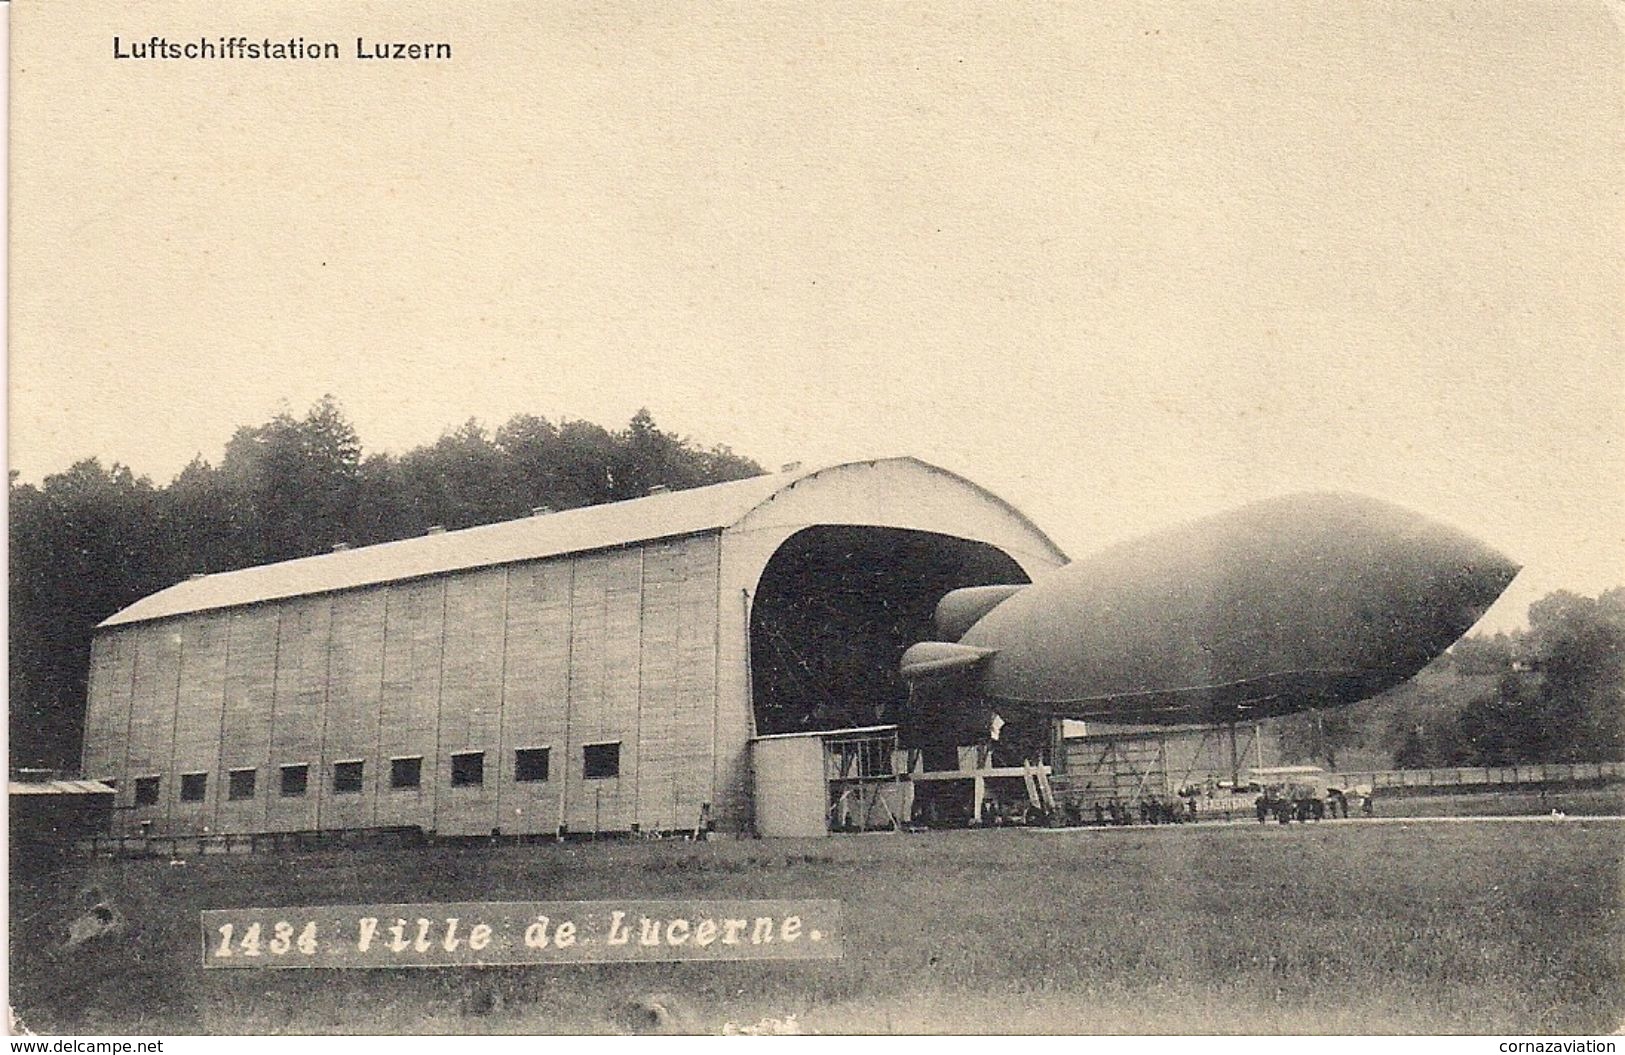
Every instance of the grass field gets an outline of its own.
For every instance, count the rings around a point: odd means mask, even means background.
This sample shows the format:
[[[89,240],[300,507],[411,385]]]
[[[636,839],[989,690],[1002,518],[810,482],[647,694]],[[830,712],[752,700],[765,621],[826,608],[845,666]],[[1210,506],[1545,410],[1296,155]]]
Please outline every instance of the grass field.
[[[802,1029],[823,1032],[1384,1032],[1594,1033],[1617,1029],[1625,1003],[1621,870],[1625,823],[1575,821],[1542,823],[1247,825],[1061,832],[1010,830],[862,836],[790,842],[630,843],[349,851],[193,859],[183,868],[152,860],[82,862],[30,878],[13,871],[11,1003],[31,1030],[74,1033],[591,1032],[636,1030],[645,1024],[628,1006],[646,994],[670,994],[683,1029],[705,1032],[794,1014]],[[198,911],[212,907],[408,901],[637,898],[816,897],[842,900],[847,952],[842,962],[619,965],[372,971],[205,972],[198,966]],[[68,951],[61,946],[64,921],[92,898],[108,897],[130,921],[126,934]]]
[[[1556,790],[1504,789],[1492,791],[1474,790],[1470,787],[1457,790],[1435,789],[1426,793],[1392,794],[1377,800],[1379,815],[1389,817],[1520,815],[1546,815],[1555,810],[1571,816],[1625,815],[1625,785],[1612,784],[1607,786]]]

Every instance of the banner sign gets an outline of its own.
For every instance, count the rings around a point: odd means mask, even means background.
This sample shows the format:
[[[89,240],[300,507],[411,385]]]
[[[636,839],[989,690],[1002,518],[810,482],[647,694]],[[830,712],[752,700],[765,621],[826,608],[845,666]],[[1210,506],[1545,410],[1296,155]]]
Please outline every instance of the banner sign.
[[[407,904],[210,910],[202,912],[202,956],[204,968],[374,968],[714,960],[820,960],[841,958],[840,901],[733,900],[729,901],[612,901]]]

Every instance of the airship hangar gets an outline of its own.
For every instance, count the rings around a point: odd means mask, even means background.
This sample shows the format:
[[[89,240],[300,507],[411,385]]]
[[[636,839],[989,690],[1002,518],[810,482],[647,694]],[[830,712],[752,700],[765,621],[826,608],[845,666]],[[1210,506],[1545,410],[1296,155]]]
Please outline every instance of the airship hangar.
[[[814,834],[828,829],[832,801],[883,776],[893,791],[867,795],[862,812],[897,813],[894,715],[908,692],[897,663],[907,646],[929,638],[937,601],[954,588],[1033,582],[1068,562],[1054,542],[1010,504],[960,475],[901,456],[776,474],[402,540],[187,580],[138,601],[101,623],[93,643],[82,774],[116,787],[115,834],[192,837],[414,829],[438,836],[691,832]]]

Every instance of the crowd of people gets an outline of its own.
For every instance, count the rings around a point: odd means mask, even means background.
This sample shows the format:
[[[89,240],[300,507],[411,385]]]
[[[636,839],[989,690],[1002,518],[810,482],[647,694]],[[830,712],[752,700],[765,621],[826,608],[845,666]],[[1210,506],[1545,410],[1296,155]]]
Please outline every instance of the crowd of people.
[[[1167,824],[1194,823],[1199,817],[1194,797],[1180,799],[1151,796],[1128,804],[1117,798],[1094,802],[1087,814],[1081,802],[1071,801],[1063,806],[1067,813],[1066,822],[1073,826],[1125,826],[1135,824]]]
[[[994,827],[1015,825],[1072,827],[1093,826],[1097,827],[1194,823],[1198,814],[1195,798],[1184,799],[1151,797],[1125,802],[1116,798],[1087,806],[1077,796],[1057,801],[1053,810],[1042,809],[1025,802],[1002,802],[991,798],[984,802],[980,821],[981,826]]]
[[[1267,788],[1259,794],[1255,802],[1256,819],[1263,824],[1273,816],[1280,824],[1287,824],[1295,820],[1301,822],[1349,817],[1349,795],[1341,789],[1328,788],[1322,796],[1317,790],[1289,787],[1282,788]],[[1371,793],[1360,795],[1360,813],[1367,818],[1375,814]]]
[[[923,827],[966,826],[1002,827],[1007,826],[1104,827],[1197,823],[1203,812],[1198,805],[1204,794],[1201,786],[1190,786],[1171,794],[1125,799],[1117,797],[1091,800],[1087,792],[1058,795],[1053,808],[1044,808],[1025,798],[986,798],[974,820],[962,809],[955,824],[937,808],[944,804],[934,799],[916,803],[915,817]],[[1350,817],[1350,793],[1342,790],[1301,785],[1266,786],[1252,802],[1259,823],[1275,818],[1281,824]],[[1359,812],[1366,817],[1375,815],[1369,790],[1361,787],[1351,794],[1359,801]],[[1245,818],[1247,799],[1238,794],[1232,799],[1235,811]],[[1235,816],[1228,804],[1219,811],[1208,809],[1210,815],[1225,819]]]
[[[1116,798],[1095,802],[1087,808],[1075,800],[1058,804],[1062,816],[1058,819],[1066,825],[1099,827],[1195,823],[1199,819],[1198,796],[1188,794],[1180,797],[1150,796],[1128,802]],[[1350,795],[1339,789],[1327,789],[1324,793],[1292,788],[1267,788],[1258,795],[1253,804],[1260,823],[1272,818],[1283,824],[1350,817]],[[1372,797],[1368,794],[1356,794],[1360,815],[1367,817],[1374,816]]]

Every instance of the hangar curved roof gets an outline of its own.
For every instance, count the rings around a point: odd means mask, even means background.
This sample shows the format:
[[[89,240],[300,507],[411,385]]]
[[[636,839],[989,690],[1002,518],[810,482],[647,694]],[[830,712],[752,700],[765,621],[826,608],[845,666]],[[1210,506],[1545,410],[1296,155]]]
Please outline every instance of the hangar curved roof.
[[[607,549],[729,528],[804,480],[851,466],[889,462],[906,463],[949,478],[986,495],[1021,521],[1064,563],[1064,554],[1026,517],[989,491],[955,474],[909,456],[794,470],[729,482],[427,535],[188,579],[137,601],[98,624],[104,628],[300,596],[328,593],[478,568]]]

